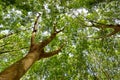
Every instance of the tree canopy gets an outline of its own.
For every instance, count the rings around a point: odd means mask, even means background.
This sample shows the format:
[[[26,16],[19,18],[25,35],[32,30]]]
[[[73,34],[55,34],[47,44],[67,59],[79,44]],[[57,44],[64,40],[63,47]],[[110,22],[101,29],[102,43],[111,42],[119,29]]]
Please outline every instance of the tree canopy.
[[[41,15],[38,21],[38,26],[37,24],[38,29],[36,35],[35,41],[40,42],[50,37],[50,36],[54,31],[54,24],[56,24],[56,32],[64,28],[61,32],[56,35],[56,37],[43,49],[47,52],[53,51],[57,49],[60,45],[64,44],[64,46],[61,50],[58,55],[55,55],[49,58],[40,59],[33,64],[27,72],[20,80],[119,80],[120,78],[120,44],[119,46],[120,40],[120,34],[119,36],[120,28],[120,4],[119,0],[0,0],[0,72],[4,71],[8,67],[28,54],[30,46],[31,35],[33,30],[34,24],[36,20],[36,16],[40,13]]]

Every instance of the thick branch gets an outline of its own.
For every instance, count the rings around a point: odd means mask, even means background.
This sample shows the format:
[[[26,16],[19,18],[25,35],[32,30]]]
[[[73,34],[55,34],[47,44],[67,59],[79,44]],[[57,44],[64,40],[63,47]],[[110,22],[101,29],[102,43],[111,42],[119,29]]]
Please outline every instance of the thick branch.
[[[100,28],[113,28],[115,30],[109,34],[108,35],[97,38],[97,39],[102,38],[110,37],[111,36],[119,32],[120,32],[120,25],[108,25],[106,26],[104,25]]]
[[[114,31],[107,35],[97,38],[96,39],[109,37],[119,32],[120,30],[114,30]]]
[[[119,29],[120,27],[120,25],[98,25],[95,27],[100,28],[106,28]]]
[[[50,52],[45,52],[39,56],[41,57],[39,58],[47,58],[57,54],[60,52],[63,46],[63,44],[61,47],[54,51]]]
[[[90,20],[88,21],[92,23],[92,27],[93,26],[97,28],[102,28],[102,29],[106,28],[110,28],[115,30],[109,34],[108,35],[97,38],[96,39],[109,37],[119,32],[120,32],[120,25],[114,25],[110,24],[112,25],[107,25],[100,23],[95,22],[95,21]]]
[[[64,30],[64,28],[60,30],[57,30],[56,28],[56,24],[52,27],[55,27],[53,29],[53,33],[51,33],[51,36],[45,40],[41,42],[40,43],[40,49],[42,45],[43,48],[44,47],[52,41],[56,36],[56,35]]]

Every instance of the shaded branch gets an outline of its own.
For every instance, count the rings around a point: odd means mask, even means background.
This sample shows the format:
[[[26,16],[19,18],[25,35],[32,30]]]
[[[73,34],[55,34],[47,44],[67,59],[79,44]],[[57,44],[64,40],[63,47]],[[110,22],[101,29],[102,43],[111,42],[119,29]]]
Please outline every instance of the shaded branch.
[[[97,28],[106,28],[119,29],[120,27],[120,25],[114,25],[110,24],[112,25],[97,25]]]
[[[99,37],[100,38],[104,38],[109,37],[116,34],[116,33],[120,32],[120,25],[104,25],[100,27],[103,28],[111,28],[115,30],[109,34],[105,36]]]
[[[10,42],[9,42],[7,43],[6,43],[0,46],[1,47],[3,47],[10,44]]]
[[[96,21],[89,20],[89,22],[93,23],[92,24],[91,28],[93,26],[97,28],[102,28],[102,29],[106,28],[110,28],[115,30],[109,34],[108,35],[97,38],[96,39],[109,37],[116,34],[116,33],[120,32],[120,25],[111,25],[113,24],[108,25],[96,22]]]
[[[1,36],[0,39],[3,39],[10,36],[14,34],[15,33],[8,33],[8,34]]]
[[[0,51],[0,54],[11,52],[17,51],[28,48],[29,47],[23,47],[23,48],[10,50],[4,51]]]
[[[120,32],[120,30],[118,30],[114,29],[114,31],[107,35],[97,38],[96,39],[109,37],[116,34],[116,33]]]
[[[60,52],[64,45],[60,45],[62,46],[58,48],[58,49],[51,52],[45,52],[39,56],[41,57],[39,58],[47,58],[57,54]]]

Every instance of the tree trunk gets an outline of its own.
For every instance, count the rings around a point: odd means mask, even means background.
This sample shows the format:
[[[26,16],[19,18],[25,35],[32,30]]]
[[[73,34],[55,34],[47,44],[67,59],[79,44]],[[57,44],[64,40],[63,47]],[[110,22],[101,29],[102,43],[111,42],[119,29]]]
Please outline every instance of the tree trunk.
[[[27,71],[36,61],[41,59],[42,58],[47,58],[52,56],[58,54],[59,51],[60,53],[62,46],[63,48],[63,44],[61,47],[54,51],[50,52],[46,52],[44,51],[44,47],[50,43],[56,36],[59,32],[63,31],[64,27],[62,30],[56,31],[56,25],[54,25],[54,31],[49,38],[46,39],[41,42],[37,43],[35,43],[35,37],[37,30],[37,25],[36,27],[38,19],[40,15],[40,13],[36,20],[34,25],[32,34],[31,39],[31,44],[29,52],[27,55],[15,63],[11,65],[11,66],[7,68],[2,72],[0,74],[0,80],[19,80]]]
[[[23,58],[12,65],[4,70],[4,71],[0,73],[0,80],[19,80],[26,72],[31,66],[34,62],[35,64],[35,60],[36,62],[39,58],[39,53],[35,52],[31,52],[33,53],[29,53],[24,57]]]

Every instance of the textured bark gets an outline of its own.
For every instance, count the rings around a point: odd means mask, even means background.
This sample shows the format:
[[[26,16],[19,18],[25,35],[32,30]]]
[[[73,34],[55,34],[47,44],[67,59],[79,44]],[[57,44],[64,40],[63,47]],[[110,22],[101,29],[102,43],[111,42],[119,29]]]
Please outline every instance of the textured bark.
[[[43,49],[39,50],[38,51],[39,47],[37,44],[33,49],[35,49],[30,51],[32,52],[30,52],[23,58],[12,65],[4,70],[4,71],[0,73],[0,80],[19,80],[26,72],[31,66],[31,65],[35,63],[35,61],[42,59],[40,58],[45,58],[50,57],[56,54],[59,54],[57,53],[61,50],[62,46],[58,49],[54,51],[46,53],[46,51],[45,53]]]
[[[33,63],[39,59],[39,57],[38,59],[39,53],[35,52],[31,52],[33,53],[28,53],[25,57],[15,63],[11,66],[7,68],[2,72],[0,74],[0,80],[19,80],[22,76],[23,75],[24,75],[26,71],[30,68]]]
[[[46,39],[41,42],[37,43],[35,43],[35,37],[37,30],[37,22],[40,15],[40,13],[36,20],[34,26],[31,38],[31,44],[30,49],[27,55],[15,63],[11,65],[11,66],[7,68],[2,72],[0,74],[0,80],[19,80],[27,71],[34,63],[42,58],[47,58],[53,56],[57,54],[62,50],[60,49],[64,46],[63,45],[56,50],[51,52],[46,52],[44,51],[44,47],[50,43],[56,36],[59,32],[63,31],[63,29],[59,31],[56,31],[55,27],[57,26],[55,24],[54,26],[54,30],[50,37]]]

